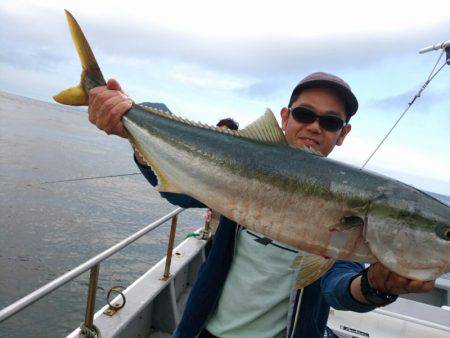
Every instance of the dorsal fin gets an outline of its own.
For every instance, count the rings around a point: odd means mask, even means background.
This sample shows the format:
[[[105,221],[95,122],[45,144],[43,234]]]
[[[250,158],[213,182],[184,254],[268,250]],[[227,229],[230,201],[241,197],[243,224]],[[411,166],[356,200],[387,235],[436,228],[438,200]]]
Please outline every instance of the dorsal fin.
[[[271,143],[282,144],[287,144],[284,134],[277,121],[272,111],[267,107],[265,114],[243,129],[237,133],[239,136],[254,140]]]
[[[156,109],[145,104],[140,104],[141,107],[153,113],[169,119],[177,121],[196,127],[213,130],[218,132],[235,136],[263,142],[281,144],[287,144],[284,134],[271,110],[267,108],[265,114],[260,117],[245,128],[237,131],[224,128],[220,128],[203,124],[199,122],[195,122],[173,114],[167,111],[164,111],[160,109]]]

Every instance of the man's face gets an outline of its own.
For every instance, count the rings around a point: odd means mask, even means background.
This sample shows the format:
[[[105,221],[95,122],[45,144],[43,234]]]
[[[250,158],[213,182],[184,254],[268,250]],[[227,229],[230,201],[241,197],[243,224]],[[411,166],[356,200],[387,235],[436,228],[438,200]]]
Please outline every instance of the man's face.
[[[282,124],[286,139],[290,146],[297,147],[309,146],[320,152],[326,157],[331,152],[335,145],[340,146],[351,129],[351,125],[346,125],[341,129],[335,132],[327,131],[320,127],[318,120],[308,124],[297,122],[292,116],[288,108],[282,108],[281,112]],[[318,115],[333,115],[338,117],[345,121],[346,117],[344,102],[333,90],[325,87],[313,87],[302,91],[297,100],[293,103],[291,108],[302,107],[308,108]]]

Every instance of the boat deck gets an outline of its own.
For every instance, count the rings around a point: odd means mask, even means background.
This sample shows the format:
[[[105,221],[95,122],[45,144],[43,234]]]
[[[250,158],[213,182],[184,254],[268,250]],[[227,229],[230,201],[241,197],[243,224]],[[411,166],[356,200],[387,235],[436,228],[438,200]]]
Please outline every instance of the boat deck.
[[[132,284],[123,292],[126,298],[126,306],[112,316],[104,315],[107,305],[95,314],[94,324],[100,331],[102,337],[138,337],[165,338],[170,336],[180,319],[198,270],[205,257],[205,247],[206,241],[195,238],[189,238],[174,249],[170,277],[166,280],[161,279],[164,269],[165,259],[163,259]],[[444,309],[450,305],[450,280],[438,279],[435,290],[430,293],[410,295],[405,298],[400,298],[394,303],[366,314],[362,314],[345,311],[331,310],[328,325],[339,337],[374,338],[426,337],[435,338],[450,338],[450,310]],[[68,337],[74,338],[79,336],[79,328],[71,333]],[[112,301],[120,303],[120,295]]]

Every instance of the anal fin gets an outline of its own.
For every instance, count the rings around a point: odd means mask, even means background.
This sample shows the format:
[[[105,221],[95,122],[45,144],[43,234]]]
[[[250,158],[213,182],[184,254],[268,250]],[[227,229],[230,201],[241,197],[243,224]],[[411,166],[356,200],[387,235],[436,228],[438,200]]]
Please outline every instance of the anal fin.
[[[292,268],[296,270],[299,270],[296,278],[295,287],[297,289],[301,289],[307,286],[315,281],[321,277],[334,263],[333,259],[320,256],[303,252],[300,252],[293,261]]]

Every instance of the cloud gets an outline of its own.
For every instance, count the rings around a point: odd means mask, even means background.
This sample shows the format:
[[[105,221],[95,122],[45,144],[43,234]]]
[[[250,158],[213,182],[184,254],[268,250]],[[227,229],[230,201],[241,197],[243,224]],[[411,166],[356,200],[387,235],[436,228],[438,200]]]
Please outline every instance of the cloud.
[[[263,98],[279,96],[279,91],[285,84],[288,80],[284,78],[266,77],[268,78],[259,79],[250,84],[244,88],[240,88],[234,92],[238,95],[256,98],[260,99]]]
[[[56,28],[59,20],[61,25],[64,21],[55,19],[50,17],[43,21],[37,21],[35,17],[28,15],[14,15],[5,11],[0,11],[0,22],[2,22],[0,29],[0,44],[2,47],[0,50],[0,61],[11,66],[21,69],[40,70],[45,70],[50,71],[55,68],[55,64],[62,64],[73,58],[73,52],[67,49],[61,48]]]
[[[378,61],[382,58],[387,58],[417,51],[424,43],[440,41],[448,32],[448,22],[439,22],[424,29],[420,28],[394,32],[388,35],[379,32],[371,33],[334,34],[308,37],[304,35],[274,36],[220,36],[200,35],[196,32],[184,31],[168,27],[162,27],[150,22],[143,24],[139,21],[122,21],[118,24],[106,18],[85,15],[78,19],[94,49],[117,57],[133,55],[135,58],[172,60],[176,62],[193,64],[212,71],[251,76],[261,79],[274,75],[284,76],[294,73],[298,74],[311,69],[321,69],[332,64],[334,69],[347,68],[360,69]],[[17,43],[17,53],[23,52],[26,56],[8,57],[2,52],[2,60],[27,67],[30,63],[29,51],[44,48],[48,61],[64,62],[70,40],[61,10],[37,8],[37,17],[46,17],[43,23],[19,13],[6,11],[0,12],[2,27],[0,38],[2,45],[7,42],[11,50]],[[299,20],[298,27],[299,31],[311,28],[302,26]],[[255,90],[259,93],[258,84],[248,90]]]
[[[194,30],[182,30],[179,26],[163,25],[157,20],[112,20],[109,12],[99,16],[92,10],[76,15],[106,75],[114,72],[124,74],[135,82],[136,87],[142,86],[144,73],[148,83],[157,80],[160,89],[176,84],[194,90],[203,89],[221,91],[247,99],[262,100],[281,98],[286,102],[292,86],[302,77],[313,70],[329,71],[345,76],[352,73],[360,73],[386,59],[410,55],[426,44],[441,41],[448,33],[446,20],[413,29],[393,31],[388,34],[378,31],[370,32],[361,27],[350,33],[333,33],[317,35],[314,28],[303,26],[304,20],[300,20],[294,25],[299,31],[284,35],[256,34],[248,35],[244,29],[243,34],[230,36],[206,32],[202,34]],[[72,65],[79,66],[62,9],[50,6],[43,7],[36,5],[29,11],[4,7],[0,12],[0,46],[0,62],[18,69],[56,73],[63,69],[64,77]],[[371,101],[369,107],[380,107],[387,111],[404,107],[410,98],[408,92]],[[358,86],[370,87],[365,79]],[[120,68],[107,69],[108,63],[115,67],[120,63]],[[418,101],[426,101],[428,93]],[[269,22],[265,32],[270,30]]]
[[[386,97],[377,100],[373,100],[366,103],[366,108],[375,109],[378,111],[389,113],[395,112],[397,114],[402,109],[406,109],[408,105],[413,99],[418,92],[418,91],[407,91],[400,94]],[[450,88],[445,91],[440,90],[438,91],[425,90],[414,102],[415,107],[414,111],[421,114],[430,113],[431,107],[438,105],[442,106],[450,103],[450,99],[447,94]]]
[[[115,27],[98,25],[90,32],[90,36],[98,36],[96,48],[101,48],[107,53],[118,55],[132,54],[136,57],[149,58],[168,58],[175,61],[196,64],[208,69],[234,74],[240,74],[250,76],[266,77],[275,74],[279,76],[302,72],[308,69],[322,69],[332,64],[334,69],[346,68],[361,69],[386,58],[408,54],[415,52],[427,41],[439,41],[447,30],[447,25],[441,23],[424,31],[416,32],[399,32],[388,38],[384,35],[377,33],[362,36],[357,34],[329,38],[264,37],[219,38],[201,37],[168,29],[148,26],[144,29],[136,25],[128,25],[124,27]],[[116,41],[126,41],[127,49],[123,48],[123,44]]]
[[[39,70],[44,70],[50,72],[54,69],[56,65],[62,64],[70,60],[70,58],[47,46],[35,46],[25,45],[17,43],[13,44],[10,42],[2,43],[2,50],[0,50],[0,62],[22,69]]]
[[[247,81],[244,79],[227,75],[209,70],[206,71],[198,67],[193,67],[189,65],[178,65],[173,67],[170,75],[175,81],[192,86],[199,89],[219,90],[230,91],[238,91],[248,87]]]

